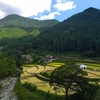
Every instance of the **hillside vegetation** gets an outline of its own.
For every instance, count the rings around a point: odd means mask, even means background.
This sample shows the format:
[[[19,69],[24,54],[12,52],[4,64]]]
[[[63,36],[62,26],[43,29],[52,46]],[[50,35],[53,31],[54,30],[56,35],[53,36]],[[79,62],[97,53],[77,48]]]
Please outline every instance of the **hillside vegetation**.
[[[13,56],[10,56],[6,54],[0,53],[0,79],[4,78],[8,76],[11,76],[16,74],[17,70],[16,62]]]
[[[91,56],[97,55],[100,54],[100,22],[100,10],[95,8],[89,8],[81,12],[76,14],[67,19],[51,28],[48,29],[44,31],[38,36],[37,41],[38,45],[37,48],[42,49],[48,49],[49,51],[58,52],[67,52],[71,51],[82,52],[86,54],[91,54]],[[46,44],[45,42],[46,40]]]
[[[12,14],[13,15],[9,15],[4,18],[0,20],[0,27],[21,27],[25,29],[25,30],[29,30],[36,29],[43,30],[53,26],[54,25],[55,25],[59,22],[56,20],[44,20],[42,21],[41,19],[41,21],[33,19],[25,18],[27,17],[22,17],[18,15]]]
[[[46,20],[42,21],[25,18],[17,15],[10,15],[0,20],[0,42],[0,46],[3,47],[3,51],[8,51],[10,47],[10,52],[14,52],[16,51],[20,52],[24,54],[33,52],[33,50],[46,50],[48,51],[60,53],[61,52],[69,52],[74,51],[74,52],[82,54],[83,56],[94,57],[99,56],[100,54],[100,14],[100,10],[95,8],[89,8],[81,12],[76,14],[67,19],[62,22],[58,22],[57,20]]]
[[[22,55],[22,52],[25,53],[31,50],[32,52],[33,47],[32,49],[32,44],[34,40],[35,37],[39,35],[42,31],[47,29],[57,24],[58,23],[60,23],[56,20],[42,20],[44,21],[40,20],[31,19],[23,17],[22,17],[18,15],[12,14],[14,15],[9,15],[4,18],[0,20],[0,48],[4,48],[2,50],[7,52],[14,53],[14,55],[17,51],[17,53],[21,52]],[[27,50],[28,49],[30,50]],[[24,51],[26,52],[23,52]]]
[[[4,18],[0,20],[0,39],[9,38],[17,38],[32,34],[33,36],[37,36],[40,32],[48,28],[53,26],[54,25],[58,23],[58,21],[56,20],[45,20],[43,21],[35,20],[23,17],[16,15],[12,14],[14,15],[9,15]]]

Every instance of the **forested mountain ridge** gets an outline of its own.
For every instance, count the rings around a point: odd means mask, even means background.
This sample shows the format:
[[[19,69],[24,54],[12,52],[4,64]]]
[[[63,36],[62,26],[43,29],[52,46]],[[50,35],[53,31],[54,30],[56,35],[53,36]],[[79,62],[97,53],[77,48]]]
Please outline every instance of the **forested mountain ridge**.
[[[48,50],[54,52],[68,52],[72,51],[82,53],[88,54],[94,56],[100,55],[100,10],[95,8],[91,8],[93,7],[87,9],[82,12],[76,14],[67,19],[62,22],[57,22],[59,21],[54,20],[51,20],[41,21],[29,19],[29,20],[33,21],[38,22],[37,24],[33,23],[35,25],[31,27],[33,28],[28,28],[32,25],[27,23],[28,18],[24,18],[26,19],[24,20],[21,20],[22,17],[17,15],[10,15],[0,20],[0,35],[1,33],[0,38],[3,41],[0,41],[0,46],[2,46],[7,47],[3,50],[9,50],[9,47],[12,52],[19,51],[22,53],[30,52],[36,49],[41,50]],[[54,21],[55,24],[55,21],[56,21],[56,24],[51,25],[51,23]],[[23,24],[25,20],[25,22],[27,24],[21,25],[22,21],[23,22]],[[17,19],[21,19],[19,21],[19,23],[17,23]],[[47,26],[52,25],[47,29],[46,24]],[[41,24],[46,23],[43,25]],[[29,27],[27,26],[30,25]],[[43,26],[45,27],[42,27]]]
[[[87,9],[82,12],[76,14],[67,19],[51,28],[47,29],[49,30],[44,31],[39,35],[37,39],[38,45],[38,47],[36,48],[46,49],[57,52],[75,51],[80,52],[90,52],[90,51],[94,52],[99,53],[100,49],[100,10],[95,8],[91,8],[93,7]],[[45,42],[46,40],[46,44]]]
[[[9,51],[14,53],[17,52],[17,53],[22,52],[22,54],[25,50],[25,52],[30,50],[31,48],[32,50],[32,42],[33,42],[35,37],[39,35],[42,31],[54,26],[55,25],[59,23],[59,21],[55,20],[37,20],[24,17],[18,15],[12,14],[13,15],[9,15],[4,18],[0,20],[0,45],[1,49],[3,47],[5,52]]]
[[[51,19],[53,20],[40,20],[32,19],[24,17],[14,14],[10,15],[9,15],[4,18],[0,20],[0,27],[20,27],[28,30],[36,28],[39,29],[43,29],[41,28],[46,29],[53,26],[54,25],[55,25],[60,22],[56,20]]]
[[[42,20],[44,21],[40,20],[42,21],[39,20],[31,19],[24,17],[22,17],[18,15],[12,14],[13,15],[9,15],[4,18],[0,20],[0,39],[9,38],[19,38],[25,36],[32,35],[34,37],[41,33],[42,31],[47,29],[57,24],[58,23],[60,23],[56,20]]]

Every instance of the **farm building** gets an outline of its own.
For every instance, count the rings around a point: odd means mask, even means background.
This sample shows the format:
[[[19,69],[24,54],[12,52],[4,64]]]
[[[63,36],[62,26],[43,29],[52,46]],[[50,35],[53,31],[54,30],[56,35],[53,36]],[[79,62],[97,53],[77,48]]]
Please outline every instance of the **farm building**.
[[[82,64],[80,66],[81,69],[87,69],[87,66]]]
[[[47,61],[47,62],[51,62],[57,59],[58,58],[54,58],[56,57],[49,55],[45,55],[47,56],[43,59]]]

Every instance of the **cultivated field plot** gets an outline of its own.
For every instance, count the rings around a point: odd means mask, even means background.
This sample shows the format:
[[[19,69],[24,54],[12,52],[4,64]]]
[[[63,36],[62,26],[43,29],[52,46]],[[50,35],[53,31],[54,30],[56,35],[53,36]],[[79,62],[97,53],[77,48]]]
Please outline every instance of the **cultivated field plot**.
[[[95,70],[99,70],[100,72],[100,64],[87,63],[83,63],[87,66],[89,66],[87,67]]]
[[[38,89],[42,90],[46,92],[50,91],[51,93],[55,93],[55,90],[54,92],[53,88],[50,87],[49,82],[48,82],[42,79],[46,79],[47,81],[48,78],[44,76],[42,76],[41,72],[44,73],[42,72],[50,73],[56,68],[62,66],[60,65],[64,65],[64,63],[51,63],[49,64],[45,67],[46,66],[36,65],[29,65],[28,67],[28,65],[24,67],[23,68],[23,73],[21,74],[21,78],[20,78],[22,83],[23,83],[27,82],[32,83],[36,85]],[[85,69],[85,70],[88,74],[89,75],[85,77],[100,79],[98,78],[100,78],[100,71],[96,70],[100,68],[99,65],[100,64],[91,64],[83,63],[88,66],[93,66],[91,71],[91,69]],[[61,95],[64,93],[59,93]],[[95,71],[94,69],[95,67]]]
[[[56,62],[52,63],[54,62],[50,63],[49,62],[48,66],[56,67],[60,67],[61,66],[65,64],[63,63],[58,63]]]
[[[30,67],[26,66],[28,67],[23,67],[23,73],[21,74],[21,78],[20,78],[22,83],[28,82],[31,83],[35,84],[37,87],[37,88],[46,92],[50,91],[51,93],[55,93],[55,92],[52,87],[50,87],[49,83],[40,79],[35,76],[35,74],[40,75],[41,72],[46,72],[44,71],[48,72],[46,71],[52,71],[56,68],[54,67],[46,66],[46,67],[38,65],[36,66],[38,67],[34,66]]]
[[[88,69],[84,70],[88,73],[88,76],[86,77],[93,78],[100,78],[100,71],[92,70]]]

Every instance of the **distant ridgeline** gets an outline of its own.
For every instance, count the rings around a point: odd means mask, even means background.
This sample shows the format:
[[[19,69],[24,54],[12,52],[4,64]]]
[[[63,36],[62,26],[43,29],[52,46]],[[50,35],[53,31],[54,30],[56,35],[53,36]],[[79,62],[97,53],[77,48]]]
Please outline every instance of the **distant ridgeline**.
[[[56,52],[66,52],[73,51],[80,52],[84,53],[89,56],[95,56],[99,54],[100,54],[100,10],[91,7],[87,9],[82,12],[76,14],[67,19],[60,23],[59,23],[53,27],[46,30],[41,33],[37,38],[37,48],[41,49],[45,49]],[[36,48],[36,46],[34,43],[34,48]]]
[[[42,31],[48,28],[53,26],[54,25],[58,23],[58,21],[56,20],[47,20],[41,21],[33,19],[29,19],[29,18],[22,17],[18,15],[12,14],[14,15],[9,15],[4,18],[0,20],[0,38],[8,38],[12,37],[10,38],[15,37],[13,38],[18,37],[20,37],[25,36],[30,34],[35,36],[37,35]]]
[[[48,50],[54,52],[67,52],[72,51],[82,53],[87,56],[95,56],[100,55],[100,10],[95,8],[91,8],[93,7],[87,9],[82,12],[76,14],[67,19],[62,22],[58,22],[57,20],[50,20],[40,21],[26,18],[16,15],[10,15],[0,20],[0,38],[2,41],[0,42],[0,46],[5,46],[5,51],[9,49],[10,47],[10,50],[13,50],[13,52],[18,51],[26,53],[32,52],[34,49],[43,50]]]

